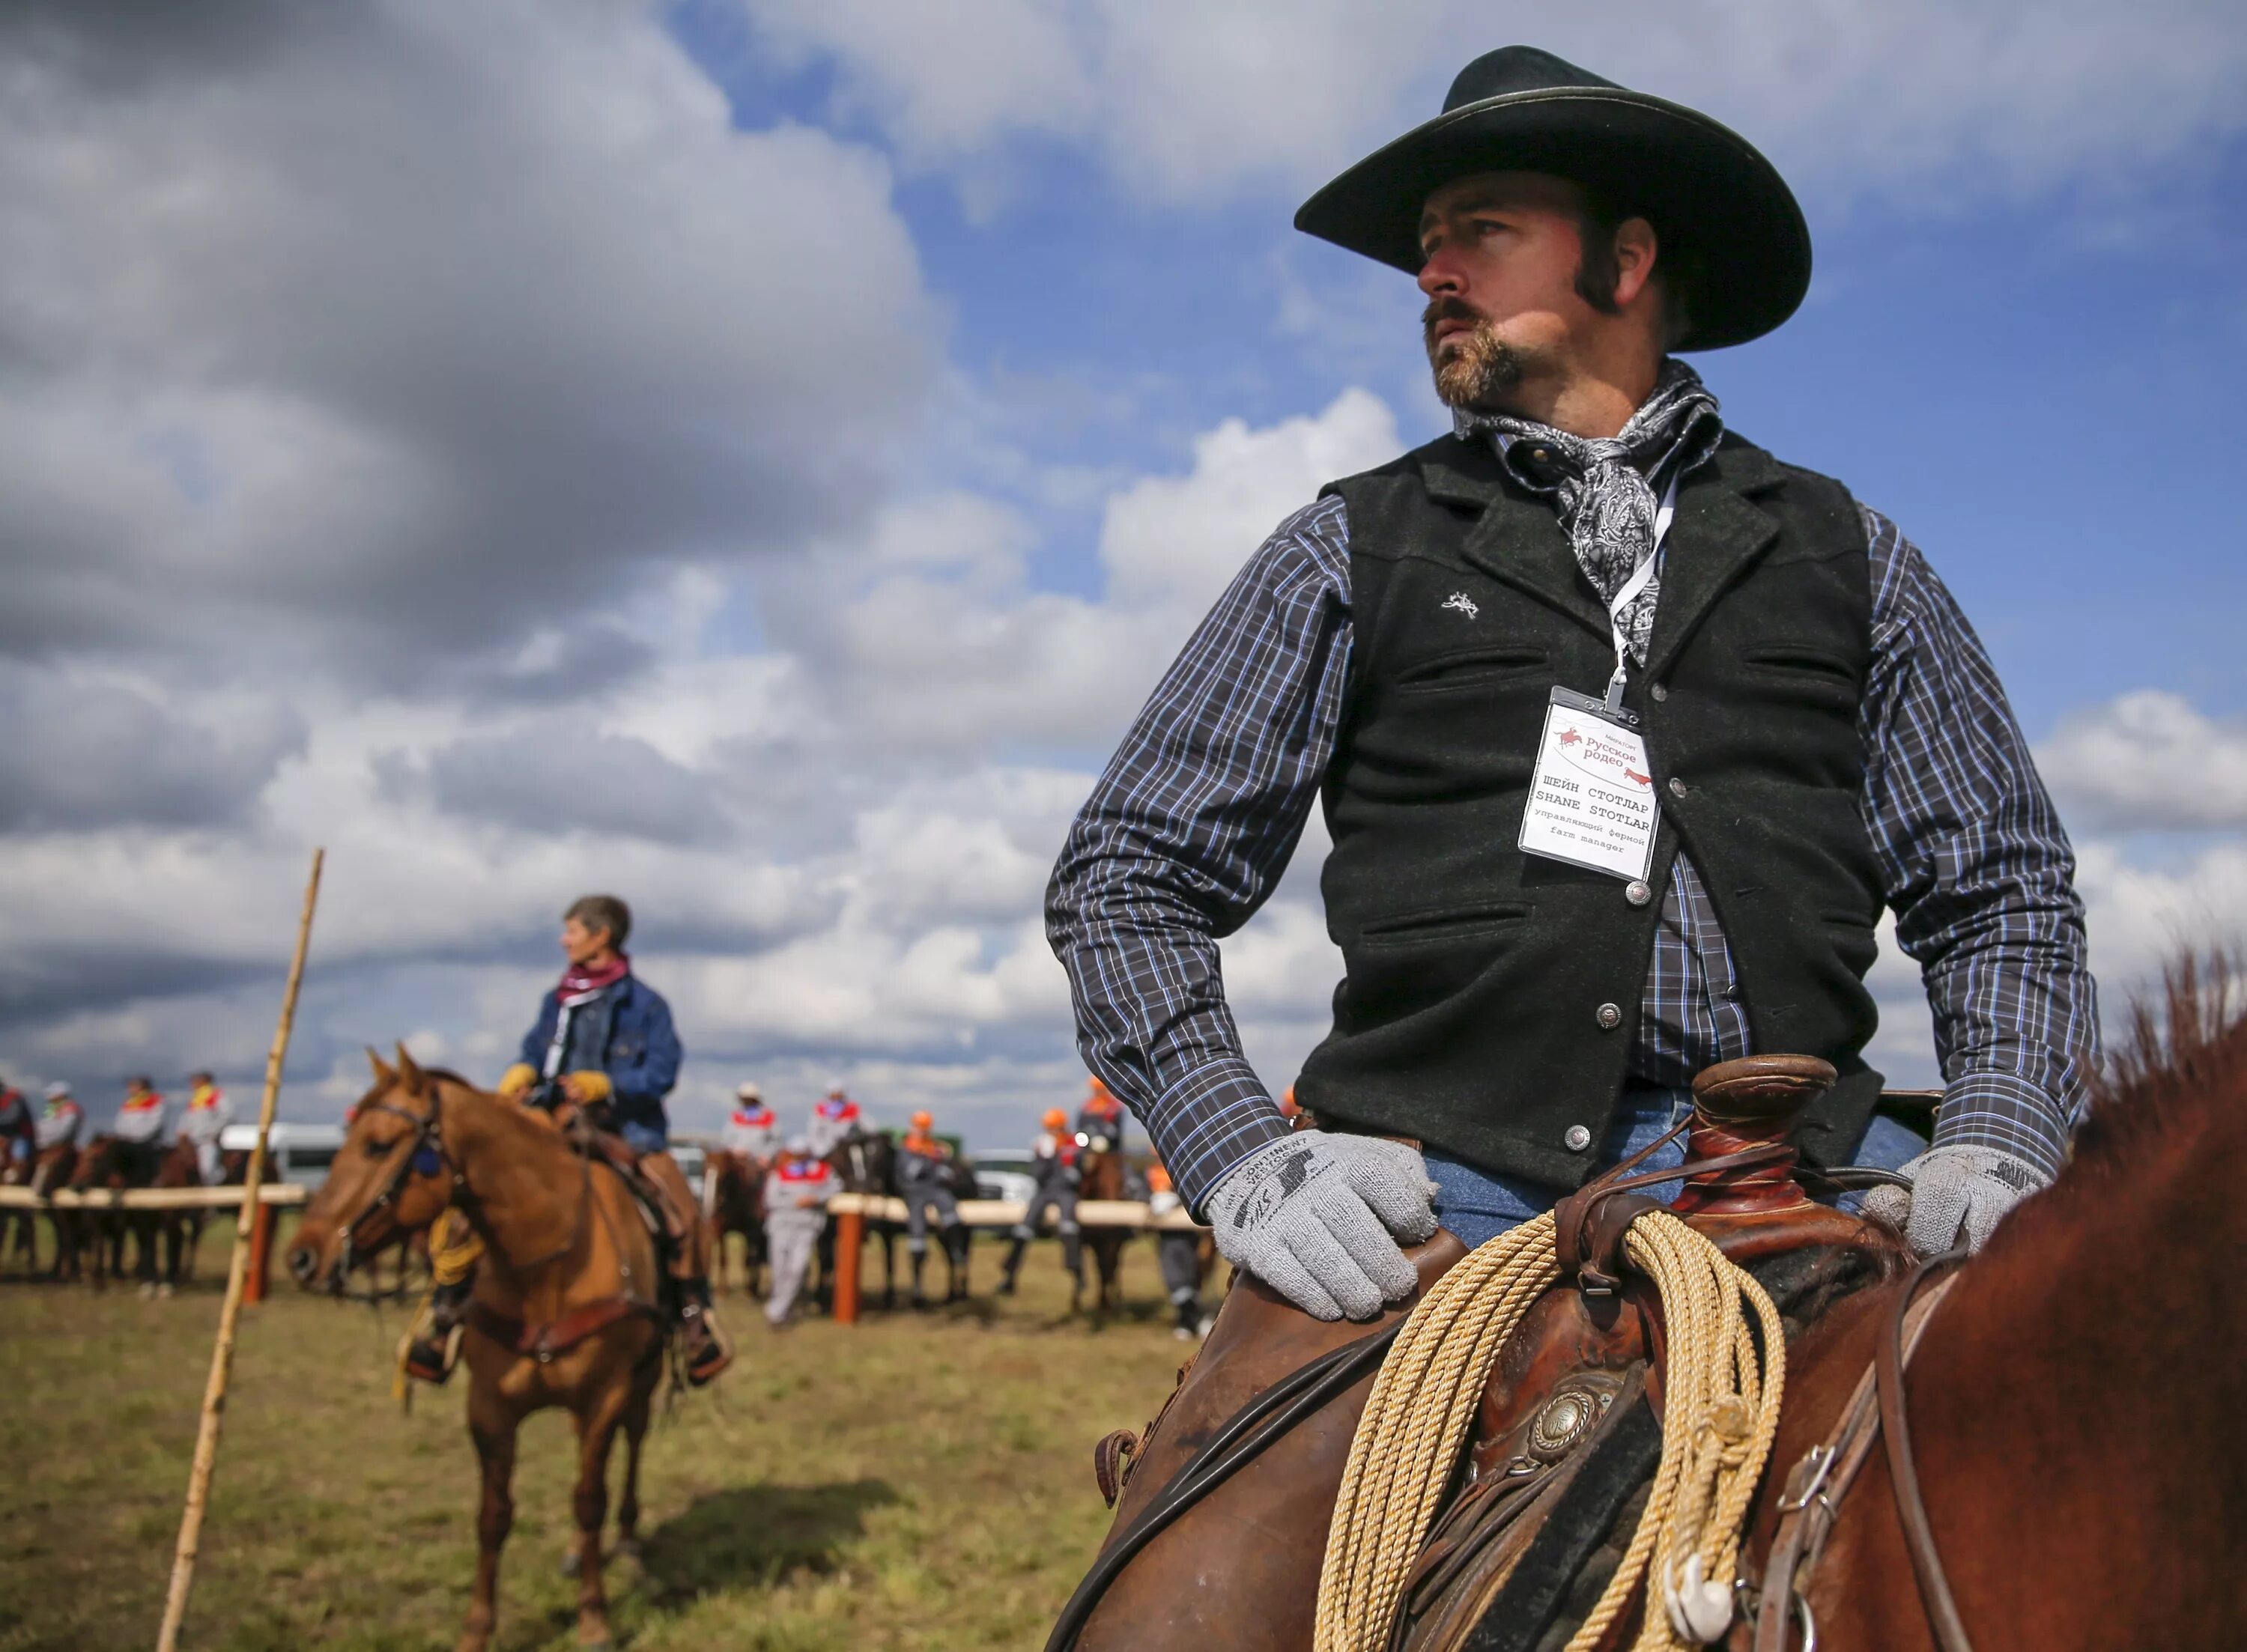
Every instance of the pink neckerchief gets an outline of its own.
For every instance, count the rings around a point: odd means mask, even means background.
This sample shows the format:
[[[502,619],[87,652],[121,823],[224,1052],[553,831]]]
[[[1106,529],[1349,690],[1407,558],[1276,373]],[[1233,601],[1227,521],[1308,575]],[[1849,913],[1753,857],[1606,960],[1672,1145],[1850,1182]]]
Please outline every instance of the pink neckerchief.
[[[590,969],[573,964],[565,968],[557,990],[563,1002],[578,1001],[607,987],[631,973],[629,957],[620,952],[616,953],[611,964],[598,969]]]

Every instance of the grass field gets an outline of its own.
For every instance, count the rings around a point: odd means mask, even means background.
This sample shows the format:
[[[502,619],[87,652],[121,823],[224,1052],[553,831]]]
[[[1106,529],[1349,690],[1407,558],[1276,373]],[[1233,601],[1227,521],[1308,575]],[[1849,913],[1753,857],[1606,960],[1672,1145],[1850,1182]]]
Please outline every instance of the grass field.
[[[994,1301],[999,1246],[978,1245],[975,1302],[921,1314],[871,1313],[855,1328],[814,1320],[776,1336],[738,1294],[725,1300],[741,1357],[713,1389],[686,1396],[652,1432],[644,1470],[643,1558],[613,1561],[608,1573],[618,1639],[638,1652],[677,1649],[1035,1648],[1096,1547],[1108,1522],[1089,1471],[1092,1442],[1114,1426],[1141,1427],[1168,1393],[1185,1345],[1171,1340],[1150,1247],[1126,1252],[1127,1311],[1100,1329],[1069,1317],[1066,1284],[1050,1240],[1033,1251],[1018,1299]],[[457,1386],[420,1392],[409,1416],[389,1397],[390,1368],[402,1314],[305,1299],[285,1288],[246,1316],[186,1645],[235,1652],[400,1652],[450,1646],[465,1606],[474,1553],[475,1471]],[[0,1652],[83,1652],[154,1645],[218,1307],[222,1248],[205,1246],[202,1287],[166,1302],[10,1282],[0,1285]],[[572,1587],[558,1572],[568,1526],[568,1420],[549,1412],[526,1426],[517,1475],[517,1520],[502,1567],[500,1648],[520,1652],[573,1645]]]

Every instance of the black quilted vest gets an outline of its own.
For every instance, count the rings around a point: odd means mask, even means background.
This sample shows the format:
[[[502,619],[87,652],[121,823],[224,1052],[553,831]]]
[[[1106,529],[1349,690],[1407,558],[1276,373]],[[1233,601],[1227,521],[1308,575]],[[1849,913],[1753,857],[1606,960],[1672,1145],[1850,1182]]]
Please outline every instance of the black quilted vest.
[[[1797,1139],[1811,1158],[1832,1164],[1854,1150],[1881,1085],[1858,1056],[1876,1023],[1864,985],[1883,898],[1859,803],[1865,764],[1857,722],[1871,650],[1867,529],[1846,489],[1728,434],[1714,460],[1684,481],[1664,546],[1663,578],[1647,667],[1633,670],[1624,703],[1640,716],[1663,812],[1649,894],[1615,877],[1525,855],[1514,846],[1550,688],[1602,693],[1615,661],[1606,612],[1576,565],[1550,502],[1519,487],[1485,443],[1445,437],[1377,470],[1330,485],[1347,504],[1354,631],[1350,693],[1323,797],[1334,847],[1323,877],[1329,930],[1347,962],[1330,1034],[1312,1055],[1297,1087],[1305,1107],[1351,1125],[1417,1137],[1483,1168],[1570,1188],[1586,1180],[1622,1091],[1663,888],[1681,846],[1703,874],[1737,965],[1757,1053],[1813,1053],[1835,1063],[1844,1079],[1807,1116]]]

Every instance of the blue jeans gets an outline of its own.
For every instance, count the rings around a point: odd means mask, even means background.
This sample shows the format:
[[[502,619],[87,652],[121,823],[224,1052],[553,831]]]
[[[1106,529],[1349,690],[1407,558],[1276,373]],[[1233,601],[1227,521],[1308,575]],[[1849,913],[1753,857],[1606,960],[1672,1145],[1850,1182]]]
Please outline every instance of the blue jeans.
[[[1441,1223],[1472,1249],[1552,1208],[1565,1190],[1518,1178],[1484,1171],[1433,1149],[1424,1154],[1430,1177],[1439,1187],[1436,1205]],[[1691,1109],[1690,1089],[1628,1089],[1595,1161],[1595,1171],[1603,1171],[1649,1146]],[[1926,1142],[1892,1119],[1875,1115],[1849,1163],[1894,1170],[1927,1149]],[[1663,1146],[1640,1167],[1643,1171],[1678,1168],[1684,1162],[1683,1137]],[[1641,1190],[1665,1204],[1682,1191],[1682,1180],[1663,1182]],[[1862,1195],[1850,1192],[1839,1201],[1844,1209],[1855,1210]]]
[[[636,1153],[645,1154],[667,1150],[667,1133],[661,1128],[634,1121],[621,1123],[617,1127],[617,1133]]]

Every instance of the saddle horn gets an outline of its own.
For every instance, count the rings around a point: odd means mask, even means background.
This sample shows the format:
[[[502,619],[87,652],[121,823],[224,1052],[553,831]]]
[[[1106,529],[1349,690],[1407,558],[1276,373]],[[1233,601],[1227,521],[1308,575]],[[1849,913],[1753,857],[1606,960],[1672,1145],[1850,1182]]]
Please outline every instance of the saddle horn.
[[[1834,1085],[1837,1069],[1821,1059],[1796,1054],[1749,1056],[1706,1068],[1693,1080],[1694,1113],[1687,1136],[1684,1188],[1672,1207],[1680,1213],[1734,1214],[1772,1210],[1807,1203],[1807,1196],[1793,1177],[1796,1154],[1788,1139],[1803,1113]]]

